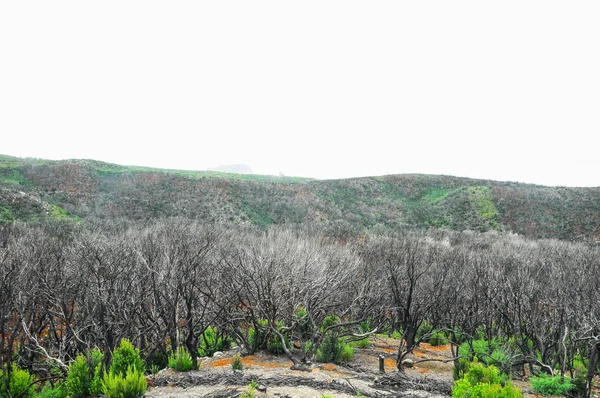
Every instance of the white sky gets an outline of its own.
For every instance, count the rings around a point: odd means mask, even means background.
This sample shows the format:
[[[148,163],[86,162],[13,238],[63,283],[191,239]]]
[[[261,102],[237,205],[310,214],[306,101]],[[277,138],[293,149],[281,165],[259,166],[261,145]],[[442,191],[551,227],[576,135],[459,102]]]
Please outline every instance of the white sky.
[[[0,1],[0,154],[56,159],[89,158],[124,164],[200,170],[221,164],[246,163],[257,173],[329,178],[419,172],[571,186],[600,186],[600,1],[588,1],[426,1],[306,1],[150,1],[43,1]]]

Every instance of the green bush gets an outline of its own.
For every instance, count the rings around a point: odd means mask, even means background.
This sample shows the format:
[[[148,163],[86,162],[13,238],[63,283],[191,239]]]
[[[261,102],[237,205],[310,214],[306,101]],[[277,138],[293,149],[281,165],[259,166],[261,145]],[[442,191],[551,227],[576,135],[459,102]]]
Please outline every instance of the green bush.
[[[310,338],[311,332],[310,318],[307,311],[303,308],[299,308],[296,312],[297,331],[299,335],[302,339],[306,339]]]
[[[277,334],[273,333],[269,333],[268,326],[268,320],[261,319],[257,322],[259,326],[257,331],[255,328],[250,328],[248,341],[252,347],[259,348],[266,346],[268,351],[274,354],[281,354],[284,352],[281,340]],[[286,341],[286,345],[290,347],[290,341],[283,329],[284,325],[282,321],[277,321],[276,324],[277,329],[283,334]]]
[[[442,332],[436,332],[430,337],[428,342],[433,346],[440,346],[448,344],[448,340],[444,333]]]
[[[243,369],[243,365],[240,358],[239,354],[237,354],[233,356],[232,361],[232,370],[237,371],[242,371]]]
[[[476,358],[481,362],[487,365],[492,365],[503,368],[508,372],[511,366],[511,357],[504,347],[499,339],[494,338],[490,341],[483,339],[477,339],[472,341],[472,347],[466,342],[460,345],[459,350],[459,356],[471,361]]]
[[[461,378],[455,381],[452,391],[453,398],[519,398],[523,397],[522,392],[509,381],[506,381],[505,377],[500,375],[498,369],[494,366],[485,367],[483,363],[475,362],[470,364],[468,372]]]
[[[321,344],[317,350],[316,357],[317,361],[324,363],[336,363],[349,362],[352,358],[354,351],[352,347],[348,344],[339,339],[335,333],[329,330],[326,335]]]
[[[468,372],[469,366],[469,360],[464,358],[459,358],[458,361],[458,367],[455,365],[453,368],[453,380],[457,380],[461,378]]]
[[[104,356],[100,350],[96,349],[88,351],[86,355],[82,354],[77,356],[75,361],[69,365],[65,387],[68,394],[73,397],[99,396],[101,392],[101,371],[102,361]]]
[[[148,371],[152,366],[156,367],[160,370],[168,367],[168,354],[162,351],[157,349],[150,353],[150,355],[146,356],[145,361],[146,367]]]
[[[24,398],[32,398],[35,394],[33,386],[31,384],[34,380],[34,376],[30,374],[27,370],[20,369],[15,365],[13,365],[9,374],[6,369],[0,370],[0,398],[6,398],[15,397],[20,395]],[[8,384],[8,389],[7,389],[5,377],[9,377]]]
[[[371,343],[370,342],[369,338],[366,338],[359,340],[348,343],[350,344],[350,346],[358,348],[369,348]]]
[[[230,340],[219,335],[218,329],[213,327],[209,327],[205,329],[205,330],[200,340],[200,347],[198,348],[198,352],[199,356],[204,357],[211,357],[215,352],[219,351],[223,351],[230,347]]]
[[[257,383],[253,380],[252,380],[248,387],[248,391],[247,392],[240,395],[239,398],[255,398],[256,393],[255,392],[256,387],[258,387],[258,383]]]
[[[108,398],[138,398],[143,396],[147,388],[147,382],[143,372],[137,369],[135,366],[129,365],[126,370],[124,375],[121,373],[115,373],[111,371],[105,375],[102,385],[104,394]]]
[[[168,364],[171,369],[181,372],[186,372],[192,369],[193,365],[192,359],[190,354],[186,350],[184,347],[180,347],[176,352],[169,356]]]
[[[341,354],[340,358],[341,362],[350,362],[352,358],[354,353],[354,349],[348,344],[344,343],[342,343],[342,347]]]
[[[274,333],[270,333],[268,338],[267,347],[268,351],[274,354],[280,354],[284,353],[282,341],[278,335]],[[289,347],[291,343],[286,333],[283,329],[284,325],[283,322],[276,322],[276,326],[279,332],[283,334],[286,342],[286,346]]]
[[[582,366],[577,366],[574,373],[573,381],[574,387],[572,391],[576,396],[583,396],[585,395],[587,379],[587,370]]]
[[[419,341],[423,339],[425,335],[429,334],[433,331],[433,327],[429,322],[425,321],[419,326],[415,335],[415,341]]]
[[[360,340],[351,342],[350,344],[352,347],[361,348],[366,348],[370,347],[370,342],[368,337],[366,337]],[[370,332],[372,329],[370,320],[366,320],[361,322],[359,326],[359,330],[358,330],[360,334],[364,334]]]
[[[139,349],[134,348],[130,341],[126,339],[122,339],[119,346],[115,349],[110,367],[110,371],[116,375],[124,375],[130,366],[143,375],[145,371],[144,361],[140,358]]]
[[[567,395],[575,389],[575,386],[571,378],[567,377],[561,377],[560,375],[552,376],[543,374],[538,377],[531,377],[530,381],[532,389],[543,396],[558,395]]]
[[[304,346],[303,349],[304,353],[307,354],[312,348],[312,341],[307,341]]]
[[[360,329],[362,333],[367,333],[373,330],[370,319],[369,319],[362,321],[359,326]]]
[[[321,331],[323,331],[328,327],[339,323],[340,321],[339,317],[337,315],[333,314],[330,315],[325,317],[322,324]]]
[[[251,347],[258,349],[262,347],[266,343],[265,340],[267,334],[266,329],[268,322],[267,320],[260,319],[257,321],[258,327],[257,329],[253,327],[249,329],[248,336],[248,341]]]
[[[64,398],[68,396],[68,392],[64,384],[58,383],[53,386],[49,384],[45,384],[35,397],[37,398]]]

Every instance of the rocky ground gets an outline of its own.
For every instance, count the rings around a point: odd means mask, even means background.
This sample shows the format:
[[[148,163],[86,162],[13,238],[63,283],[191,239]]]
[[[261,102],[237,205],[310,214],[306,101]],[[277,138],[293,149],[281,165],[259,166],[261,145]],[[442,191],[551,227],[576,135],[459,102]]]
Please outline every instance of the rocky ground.
[[[327,395],[333,397],[348,398],[357,396],[381,398],[388,397],[402,397],[437,398],[450,396],[452,382],[452,362],[448,361],[451,356],[449,345],[436,347],[423,343],[409,358],[415,362],[415,366],[406,370],[404,376],[395,371],[394,355],[399,341],[390,338],[374,337],[370,348],[356,349],[353,361],[348,365],[314,364],[310,372],[290,370],[292,363],[284,356],[275,356],[262,353],[241,358],[244,368],[243,372],[234,372],[230,366],[235,350],[227,352],[216,358],[207,358],[203,359],[199,370],[185,373],[164,370],[154,377],[149,378],[150,388],[145,396],[152,397],[180,397],[235,398],[247,391],[250,383],[254,381],[267,390],[256,392],[256,397],[303,398],[317,398]],[[534,397],[525,381],[514,381],[524,392],[526,397]],[[379,355],[384,355],[386,373],[381,375],[378,371]]]

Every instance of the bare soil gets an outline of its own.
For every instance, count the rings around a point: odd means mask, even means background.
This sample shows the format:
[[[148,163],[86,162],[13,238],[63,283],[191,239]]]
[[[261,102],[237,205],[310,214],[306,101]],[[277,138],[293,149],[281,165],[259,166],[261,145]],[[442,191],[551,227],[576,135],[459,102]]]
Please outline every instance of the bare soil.
[[[363,349],[355,349],[355,354],[351,363],[343,365],[325,364],[313,364],[310,372],[290,370],[292,363],[284,356],[275,356],[264,353],[242,357],[243,372],[234,372],[231,367],[232,357],[238,351],[234,350],[225,353],[219,358],[205,358],[201,360],[200,369],[192,372],[180,373],[169,370],[162,370],[157,376],[148,378],[150,387],[146,397],[180,397],[235,398],[248,391],[249,384],[253,381],[266,387],[266,392],[256,392],[256,397],[301,398],[319,398],[325,395],[343,398],[349,398],[358,396],[379,398],[390,397],[403,397],[438,398],[450,396],[450,391],[453,381],[450,345],[435,347],[423,342],[409,357],[416,363],[414,367],[406,369],[405,374],[399,374],[395,368],[395,356],[399,341],[391,338],[371,337],[371,347]],[[525,397],[536,397],[525,380],[514,380],[514,383],[522,389]],[[378,373],[379,355],[385,356],[385,374]],[[592,397],[599,397],[598,390]]]

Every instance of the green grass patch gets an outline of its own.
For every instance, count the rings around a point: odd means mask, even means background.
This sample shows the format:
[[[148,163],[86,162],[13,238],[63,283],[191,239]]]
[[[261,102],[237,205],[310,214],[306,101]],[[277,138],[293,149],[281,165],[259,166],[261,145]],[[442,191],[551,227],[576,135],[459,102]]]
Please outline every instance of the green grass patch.
[[[444,199],[448,196],[449,192],[447,190],[443,189],[432,189],[432,190],[422,197],[422,200],[433,203],[438,202]]]
[[[13,168],[7,168],[2,171],[0,178],[4,181],[2,182],[15,184],[25,186],[32,185],[22,174],[20,170]]]
[[[492,200],[491,193],[489,187],[481,186],[476,187],[469,187],[468,190],[471,195],[476,199],[476,201],[479,217],[486,220],[495,221],[499,218],[499,213]]]
[[[58,206],[52,204],[48,204],[48,205],[50,209],[49,213],[51,217],[52,217],[59,220],[75,220],[80,221],[79,217],[72,215],[71,213],[64,209]]]
[[[575,388],[573,381],[568,377],[561,377],[560,375],[552,376],[542,374],[540,377],[531,377],[530,380],[531,386],[533,390],[544,396],[567,395]]]
[[[15,218],[11,208],[5,205],[4,206],[0,206],[0,223],[4,223],[13,221]]]

